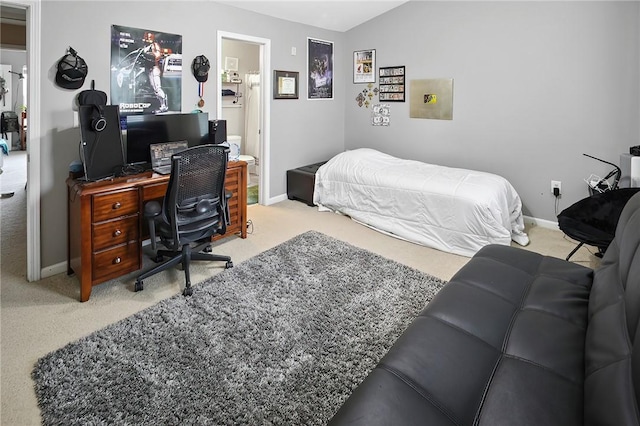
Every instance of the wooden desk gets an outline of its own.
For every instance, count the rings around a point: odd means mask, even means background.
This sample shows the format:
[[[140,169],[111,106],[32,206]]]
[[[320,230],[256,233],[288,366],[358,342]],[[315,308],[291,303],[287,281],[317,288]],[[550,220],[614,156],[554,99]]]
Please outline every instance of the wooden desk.
[[[107,181],[87,183],[67,178],[68,195],[68,274],[76,273],[80,281],[80,302],[88,301],[93,286],[140,269],[142,265],[142,242],[145,237],[143,230],[143,206],[146,201],[163,198],[169,181],[169,175],[159,175],[151,172],[111,179]],[[229,162],[225,180],[225,188],[233,193],[229,206],[231,224],[227,227],[226,234],[214,237],[215,240],[236,234],[243,238],[247,236],[246,224],[247,220],[247,163],[242,161]]]

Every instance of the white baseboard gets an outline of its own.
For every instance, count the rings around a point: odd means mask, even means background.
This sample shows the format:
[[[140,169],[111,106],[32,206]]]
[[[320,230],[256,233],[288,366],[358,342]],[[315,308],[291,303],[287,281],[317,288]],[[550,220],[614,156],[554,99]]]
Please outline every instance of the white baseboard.
[[[287,194],[282,194],[280,195],[275,197],[269,198],[265,204],[266,206],[271,205],[279,202],[284,201],[288,199]]]
[[[62,273],[67,273],[67,262],[63,260],[63,262],[42,268],[40,273],[41,279],[42,279]]]
[[[41,279],[67,272],[67,262],[65,261],[41,269]],[[557,222],[527,216],[523,216],[524,223],[550,229],[559,230]],[[289,199],[285,193],[278,196],[270,198],[265,204],[267,206]],[[145,241],[146,245],[150,243],[149,241]]]
[[[525,224],[529,224],[535,226],[539,226],[544,228],[557,230],[559,229],[558,224],[557,222],[541,219],[528,216],[523,216],[523,221],[524,219]]]

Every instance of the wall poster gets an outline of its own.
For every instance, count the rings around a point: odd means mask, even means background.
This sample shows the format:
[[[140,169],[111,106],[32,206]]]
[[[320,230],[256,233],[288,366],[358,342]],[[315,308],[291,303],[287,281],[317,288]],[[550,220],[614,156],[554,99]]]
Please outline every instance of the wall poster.
[[[394,66],[392,67],[380,67],[379,72],[380,80],[379,78],[380,101],[397,102],[405,102],[405,66]]]
[[[375,83],[376,55],[376,50],[363,50],[361,51],[355,51],[353,61],[353,83]]]
[[[437,119],[448,120],[453,120],[453,79],[426,79],[422,80],[410,80],[410,118]]]
[[[111,104],[119,106],[121,116],[145,113],[181,112],[182,51],[182,36],[150,30],[113,25],[111,35]]]
[[[308,42],[307,57],[308,93],[308,99],[312,100],[323,99],[333,99],[333,42],[309,38],[307,38]]]

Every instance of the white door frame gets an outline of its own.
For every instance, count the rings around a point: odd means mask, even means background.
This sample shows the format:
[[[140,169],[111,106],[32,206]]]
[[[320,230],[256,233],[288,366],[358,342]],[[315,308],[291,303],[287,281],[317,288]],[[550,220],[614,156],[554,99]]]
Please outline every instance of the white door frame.
[[[222,39],[228,39],[257,44],[260,46],[260,96],[261,108],[259,124],[260,128],[259,166],[259,204],[267,205],[271,204],[269,197],[270,151],[270,110],[271,80],[269,77],[271,73],[270,56],[271,44],[271,40],[247,35],[222,31],[217,31],[217,64],[222,64]],[[217,79],[217,117],[222,117],[222,92],[221,88],[222,74],[221,66],[218,66],[216,75]]]
[[[31,282],[41,280],[41,250],[40,205],[41,177],[40,172],[41,164],[40,129],[41,114],[40,95],[41,89],[40,84],[41,66],[40,62],[41,54],[41,9],[40,0],[14,0],[12,4],[26,9],[26,30],[27,58],[28,118],[29,128],[27,134],[27,209],[26,213],[27,221],[27,280]]]

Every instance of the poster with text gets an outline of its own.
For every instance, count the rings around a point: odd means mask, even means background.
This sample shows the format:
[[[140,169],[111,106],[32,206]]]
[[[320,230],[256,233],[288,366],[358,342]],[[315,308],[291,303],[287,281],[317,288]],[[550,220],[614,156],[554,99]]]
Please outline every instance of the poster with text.
[[[181,112],[182,49],[182,36],[150,30],[113,25],[111,35],[111,104],[119,106],[121,116],[146,113]]]
[[[308,86],[308,99],[312,100],[321,99],[333,99],[333,42],[308,38],[308,53],[307,64]]]

